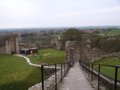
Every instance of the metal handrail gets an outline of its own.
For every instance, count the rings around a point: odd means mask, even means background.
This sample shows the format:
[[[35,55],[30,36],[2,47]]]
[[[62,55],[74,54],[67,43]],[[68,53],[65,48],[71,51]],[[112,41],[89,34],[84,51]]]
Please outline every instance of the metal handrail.
[[[61,78],[60,76],[62,82],[63,76],[65,76],[67,71],[68,71],[69,67],[69,64],[67,68],[66,65],[67,64],[69,63],[59,63],[57,64],[47,64],[49,65],[46,64],[41,66],[41,78],[42,86],[42,90],[45,90],[44,83],[44,79],[45,81],[44,76],[44,70],[45,66],[52,66],[50,65],[54,66],[53,70],[54,68],[55,80],[55,90],[57,90],[57,69],[58,71],[57,65],[60,65],[59,71],[60,69],[61,71],[60,70],[61,74]]]
[[[118,78],[118,68],[120,68],[120,66],[116,65],[110,65],[102,64],[98,64],[99,68],[98,69],[98,74],[99,72],[98,77],[98,90],[99,90],[99,86],[100,78],[101,70],[101,66],[111,67],[115,68],[115,71],[114,76],[115,74],[114,79],[114,90],[117,90],[117,86]]]
[[[114,84],[114,90],[117,90],[117,82],[120,82],[120,80],[118,80],[118,68],[120,68],[120,66],[118,65],[114,65],[100,64],[91,64],[91,67],[89,67],[86,65],[82,63],[80,63],[82,67],[83,65],[83,68],[86,68],[84,69],[91,73],[92,77],[91,77],[93,81],[93,74],[95,74],[94,67],[93,65],[97,65],[98,67],[98,72],[97,70],[98,74],[97,72],[96,74],[98,78],[98,90],[100,90],[100,86],[101,74],[102,76],[101,71],[101,66],[111,67],[115,68],[115,73],[114,82],[113,86]],[[105,76],[105,78],[106,78],[106,77]]]
[[[120,68],[120,65],[109,65],[105,64],[101,64],[99,65],[111,67],[116,67]]]

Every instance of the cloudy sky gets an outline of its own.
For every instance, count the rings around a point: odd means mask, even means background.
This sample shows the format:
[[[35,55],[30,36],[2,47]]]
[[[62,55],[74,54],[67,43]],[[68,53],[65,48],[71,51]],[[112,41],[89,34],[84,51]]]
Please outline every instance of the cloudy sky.
[[[83,26],[95,26],[114,25],[120,25],[120,0],[0,0],[0,28],[17,28],[36,27],[64,27]]]

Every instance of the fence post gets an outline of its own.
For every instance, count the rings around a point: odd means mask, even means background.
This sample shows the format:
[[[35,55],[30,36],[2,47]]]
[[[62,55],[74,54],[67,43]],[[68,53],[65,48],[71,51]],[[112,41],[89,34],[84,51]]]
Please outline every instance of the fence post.
[[[45,66],[41,65],[41,76],[42,86],[42,90],[44,90],[44,67]]]
[[[117,90],[117,83],[118,71],[118,67],[116,65],[115,70],[115,75],[114,86],[114,90]]]
[[[93,64],[91,64],[92,72],[92,76],[91,74],[92,78],[91,78],[93,82]]]
[[[61,65],[61,82],[63,77],[62,74],[62,63]]]
[[[57,90],[57,65],[55,63],[55,90]]]
[[[100,90],[100,84],[99,86],[100,82],[100,63],[98,66],[98,90]]]
[[[68,74],[69,68],[68,63],[66,63],[67,72]]]
[[[64,77],[65,75],[65,62],[64,64]]]

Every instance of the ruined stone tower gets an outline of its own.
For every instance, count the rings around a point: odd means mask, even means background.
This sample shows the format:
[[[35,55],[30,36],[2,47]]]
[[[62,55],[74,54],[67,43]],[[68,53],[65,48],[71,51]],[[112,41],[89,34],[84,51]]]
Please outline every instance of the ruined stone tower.
[[[74,64],[74,62],[79,61],[80,57],[80,51],[79,42],[77,41],[67,41],[66,43],[65,50],[66,48],[67,57],[67,61],[70,65],[71,66],[75,65]]]
[[[19,49],[18,40],[18,36],[16,35],[8,35],[6,36],[0,36],[0,54],[11,54],[12,52],[17,53],[19,53]]]
[[[89,65],[91,58],[91,49],[90,44],[91,42],[88,36],[86,35],[83,36],[81,41],[67,41],[66,43],[66,47],[65,47],[67,55],[67,62],[70,63],[71,66],[75,65],[74,64],[74,62],[78,62],[77,61],[85,63],[87,65]]]
[[[84,35],[83,35],[80,48],[81,48],[81,52],[80,55],[81,53],[80,62],[81,62],[89,66],[89,65],[91,58],[91,44],[90,46],[91,42],[91,41],[88,35],[86,34]]]

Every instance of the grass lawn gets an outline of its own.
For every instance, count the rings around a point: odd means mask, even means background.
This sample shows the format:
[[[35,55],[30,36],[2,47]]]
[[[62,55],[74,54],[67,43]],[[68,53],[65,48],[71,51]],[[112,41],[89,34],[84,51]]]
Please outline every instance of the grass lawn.
[[[119,65],[120,67],[120,57],[114,57],[110,56],[112,57],[107,57],[94,62],[93,62],[95,70],[96,69],[98,69],[98,66],[94,64],[101,64],[114,65]],[[101,70],[102,74],[110,78],[114,79],[115,69],[116,68],[111,67],[101,66]],[[120,69],[119,67],[118,78],[120,81]]]
[[[32,67],[25,63],[27,62],[22,58],[17,57],[9,55],[0,55],[0,90],[27,90],[28,88],[36,83],[40,82],[40,70],[38,68]]]
[[[40,82],[41,81],[40,74],[41,76],[40,72],[40,69],[35,67],[29,66],[23,58],[18,57],[10,55],[0,55],[0,90],[26,90],[33,85]],[[42,55],[46,53],[50,53],[52,54],[48,55],[49,56],[42,59],[38,59],[41,57],[35,56],[29,56],[32,62],[36,63],[40,62],[51,63],[57,63],[64,62],[65,56],[64,52],[62,51],[55,50],[51,49],[44,49],[46,50],[41,50],[39,51],[39,55]],[[57,56],[58,54],[58,58]]]
[[[63,63],[65,60],[65,52],[63,51],[61,51],[53,49],[41,49],[43,50],[39,50],[39,52],[37,56],[29,56],[29,57],[31,60],[31,62],[36,63],[47,63],[51,64],[58,63]]]

